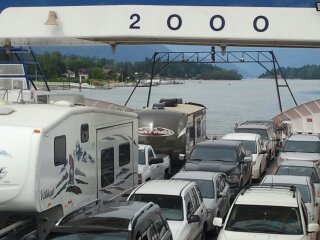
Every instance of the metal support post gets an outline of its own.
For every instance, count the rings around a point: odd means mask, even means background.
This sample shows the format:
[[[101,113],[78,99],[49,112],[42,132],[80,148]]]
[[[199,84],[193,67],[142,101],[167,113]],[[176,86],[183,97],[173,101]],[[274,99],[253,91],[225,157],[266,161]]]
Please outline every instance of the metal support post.
[[[274,76],[275,80],[276,88],[277,92],[278,102],[281,114],[283,112],[282,110],[282,106],[281,101],[279,88],[278,79],[276,65],[275,61],[276,61],[273,51],[270,52],[270,53],[272,57],[273,69]]]

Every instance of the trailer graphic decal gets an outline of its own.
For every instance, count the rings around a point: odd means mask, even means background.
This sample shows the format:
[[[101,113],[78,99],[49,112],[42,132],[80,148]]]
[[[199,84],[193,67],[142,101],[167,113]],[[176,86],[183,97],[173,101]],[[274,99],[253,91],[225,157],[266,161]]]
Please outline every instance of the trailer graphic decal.
[[[82,177],[86,177],[86,174],[82,172],[82,171],[77,168],[76,167],[75,174],[75,175],[82,176]]]
[[[48,199],[46,198],[51,198],[54,194],[54,190],[56,189],[52,188],[51,189],[41,190],[41,200]]]
[[[132,175],[133,177],[133,173],[126,174],[131,171],[130,170],[129,168],[122,168],[118,174],[116,176],[116,180],[122,176],[123,175],[127,174],[121,181],[113,183],[112,186],[108,187],[108,191],[107,189],[100,189],[99,191],[104,193],[107,194],[113,194],[115,193],[110,190],[112,189],[118,191],[124,191],[125,189],[120,186],[128,181],[125,180],[128,180]]]
[[[41,200],[49,199],[54,199],[58,196],[64,191],[73,193],[77,195],[82,194],[81,185],[88,185],[88,183],[85,179],[87,175],[84,170],[86,169],[85,167],[81,168],[80,166],[84,164],[94,164],[95,162],[94,158],[83,149],[79,141],[77,141],[75,148],[72,152],[72,154],[69,154],[67,159],[65,163],[61,168],[59,172],[61,177],[54,187],[41,190]]]
[[[5,171],[5,167],[1,167],[3,168],[0,168],[0,180],[3,180],[7,174],[9,172]]]
[[[119,174],[116,175],[116,178],[118,178],[123,175],[129,172],[131,170],[127,168],[122,168],[119,173]]]
[[[114,194],[112,192],[106,189],[100,189],[99,191],[104,193],[107,194]]]
[[[81,146],[79,140],[76,144],[76,148],[73,155],[74,155],[74,156],[78,161],[79,163],[80,161],[85,163],[89,161],[89,162],[94,163],[95,161],[90,154],[89,154],[84,150],[83,149]]]
[[[138,135],[141,136],[158,136],[162,137],[174,135],[174,131],[173,130],[162,127],[156,127],[152,128],[148,127],[141,127],[139,128],[138,129]]]

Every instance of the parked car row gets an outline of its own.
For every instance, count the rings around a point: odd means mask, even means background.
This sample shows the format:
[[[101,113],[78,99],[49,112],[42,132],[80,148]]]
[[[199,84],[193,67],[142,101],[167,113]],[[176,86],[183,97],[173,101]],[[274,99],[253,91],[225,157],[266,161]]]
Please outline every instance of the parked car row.
[[[317,239],[317,233],[319,230],[319,207],[320,201],[319,196],[319,169],[318,162],[320,158],[320,141],[318,135],[306,134],[291,134],[285,142],[281,153],[280,153],[278,166],[275,175],[268,175],[264,177],[259,186],[244,188],[236,198],[225,220],[221,218],[214,218],[213,222],[215,226],[220,226],[221,230],[217,240],[238,239],[275,238],[280,239]]]
[[[227,134],[220,139],[215,141],[209,140],[195,144],[191,152],[188,156],[180,154],[179,159],[185,161],[184,167],[169,180],[165,180],[171,175],[170,160],[167,156],[160,156],[155,154],[151,146],[147,145],[139,145],[139,185],[129,195],[126,202],[118,203],[113,203],[96,200],[62,218],[50,232],[46,239],[101,239],[164,240],[205,239],[209,231],[218,234],[218,240],[237,239],[315,239],[319,230],[320,174],[317,161],[313,158],[299,157],[299,161],[290,159],[281,153],[282,158],[275,175],[267,175],[263,178],[269,164],[275,156],[276,146],[276,134],[272,134],[273,126],[267,121],[250,121],[237,127],[239,132]],[[297,144],[307,146],[307,150],[299,149],[301,153],[310,151],[310,144],[289,141],[301,140],[299,136],[285,141],[284,150],[293,149],[292,145]],[[26,236],[24,240],[39,239],[35,230]],[[317,141],[312,148],[314,152],[318,151]],[[252,180],[259,182],[259,186],[252,185]]]

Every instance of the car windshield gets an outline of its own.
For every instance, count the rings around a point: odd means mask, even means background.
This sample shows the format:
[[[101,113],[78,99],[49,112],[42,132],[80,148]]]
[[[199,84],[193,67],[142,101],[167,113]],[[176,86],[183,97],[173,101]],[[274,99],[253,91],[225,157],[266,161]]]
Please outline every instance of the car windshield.
[[[139,152],[138,164],[143,165],[145,165],[146,164],[145,159],[145,151],[143,149],[139,149],[138,153]]]
[[[266,129],[262,129],[250,128],[239,128],[235,129],[235,132],[238,133],[250,133],[259,134],[263,140],[268,140],[268,134]]]
[[[245,149],[250,151],[252,154],[256,154],[257,152],[256,142],[254,141],[240,140],[242,143]]]
[[[182,200],[181,196],[164,195],[154,194],[135,194],[131,196],[130,200],[135,201],[139,201],[148,203],[149,202],[153,202],[159,205],[163,212],[167,220],[182,221],[183,219],[183,207]]]
[[[125,240],[129,239],[129,233],[127,232],[109,232],[105,233],[100,231],[96,232],[87,231],[87,232],[67,233],[52,233],[45,239],[56,240]]]
[[[297,141],[289,140],[285,143],[283,152],[297,152],[314,153],[320,153],[320,141]]]
[[[318,183],[319,181],[315,168],[310,167],[294,166],[280,166],[276,174],[277,175],[285,175],[302,176],[306,176],[311,178],[311,179],[314,183]]]
[[[215,196],[215,191],[213,181],[209,180],[196,179],[180,178],[173,178],[176,180],[182,180],[191,181],[195,182],[198,186],[200,190],[201,194],[203,198],[214,198]]]
[[[237,160],[236,151],[235,147],[214,147],[200,146],[196,146],[193,150],[190,156],[190,160],[197,159],[205,160],[206,161],[210,161],[219,160],[232,162]]]
[[[267,206],[249,205],[234,205],[227,223],[225,230],[230,231],[243,232],[262,233],[275,234],[298,235],[303,234],[303,231],[298,207]]]

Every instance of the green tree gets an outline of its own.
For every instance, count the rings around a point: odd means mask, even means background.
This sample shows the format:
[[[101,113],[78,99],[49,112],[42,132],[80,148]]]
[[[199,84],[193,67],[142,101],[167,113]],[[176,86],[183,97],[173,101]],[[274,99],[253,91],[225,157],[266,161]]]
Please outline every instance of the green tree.
[[[91,73],[91,77],[95,79],[105,79],[105,74],[104,76],[103,68],[99,67],[93,67]]]
[[[38,59],[45,75],[48,79],[53,79],[61,77],[62,74],[66,72],[66,66],[63,60],[63,56],[59,52],[55,52],[50,54],[48,53],[46,53],[40,56]]]

